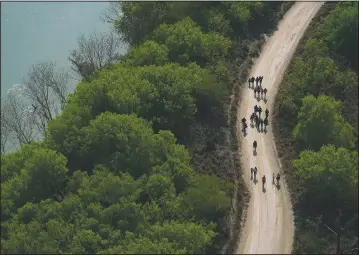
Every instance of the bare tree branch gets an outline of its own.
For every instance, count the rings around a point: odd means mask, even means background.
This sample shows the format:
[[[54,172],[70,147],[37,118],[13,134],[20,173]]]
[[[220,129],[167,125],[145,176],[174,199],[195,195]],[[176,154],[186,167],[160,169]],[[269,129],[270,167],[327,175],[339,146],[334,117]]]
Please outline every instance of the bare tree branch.
[[[322,224],[328,228],[326,229],[328,229],[336,235],[338,234],[327,225],[324,223]]]
[[[356,239],[347,249],[342,252],[342,254],[344,254],[348,252],[353,251],[358,249],[358,247],[354,247],[358,244],[358,237],[356,237]]]
[[[350,220],[345,224],[344,228],[341,229],[344,230],[348,227],[351,222],[353,222],[353,221],[358,219],[358,215],[356,214],[354,218]]]
[[[56,70],[54,63],[45,61],[32,66],[27,76],[24,80],[24,86],[16,85],[10,89],[4,99],[4,104],[2,105],[1,120],[2,138],[1,149],[3,154],[5,152],[6,144],[12,143],[12,145],[16,147],[24,145],[44,136],[46,132],[47,123],[52,120],[64,107],[69,93],[68,86],[69,74],[61,70]]]
[[[36,135],[35,124],[33,116],[26,106],[23,99],[19,93],[21,91],[12,89],[13,90],[9,90],[2,106],[2,122],[5,126],[9,133],[12,133],[16,139],[14,140],[21,146],[30,143],[35,139]],[[18,144],[12,144],[15,146]]]
[[[9,138],[9,137],[11,134],[10,130],[6,124],[5,114],[4,109],[5,108],[1,107],[1,156],[2,154],[3,156],[6,151],[6,146],[8,142]]]
[[[112,32],[104,33],[97,33],[95,30],[87,39],[84,34],[83,34],[78,37],[78,49],[70,51],[69,59],[72,64],[72,70],[76,73],[81,77],[85,79],[89,78],[94,72],[114,61],[119,60],[120,55],[119,51],[121,47],[121,42],[119,38],[116,34]]]
[[[44,61],[32,66],[24,82],[25,86],[24,94],[31,103],[32,105],[31,111],[35,122],[42,135],[45,135],[46,129],[46,124],[54,118],[65,106],[67,97],[69,93],[68,86],[69,75],[62,70],[55,70],[56,64],[50,61]]]
[[[340,252],[341,248],[341,237],[343,236],[344,232],[349,225],[351,223],[358,218],[358,214],[355,215],[354,218],[353,218],[346,223],[344,227],[341,226],[341,218],[343,215],[341,211],[342,210],[338,210],[338,216],[336,220],[335,221],[334,225],[336,225],[337,231],[335,231],[332,229],[327,225],[321,221],[321,215],[319,219],[322,224],[329,230],[336,235],[337,243],[336,250],[336,254],[342,254],[345,252],[348,252],[348,250],[345,250],[344,252]],[[358,237],[357,240],[348,248],[347,249],[355,250],[357,248],[351,249],[357,244],[358,240]]]
[[[116,19],[121,15],[120,10],[120,4],[122,4],[118,1],[114,2],[110,2],[110,4],[106,11],[101,14],[101,20],[107,23],[109,23],[113,24]]]

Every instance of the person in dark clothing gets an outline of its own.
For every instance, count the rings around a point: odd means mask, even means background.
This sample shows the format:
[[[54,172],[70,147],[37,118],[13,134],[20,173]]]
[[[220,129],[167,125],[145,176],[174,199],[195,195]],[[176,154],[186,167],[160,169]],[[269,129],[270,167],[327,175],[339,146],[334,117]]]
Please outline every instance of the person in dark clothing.
[[[261,106],[259,106],[258,109],[259,117],[260,117],[262,110]]]

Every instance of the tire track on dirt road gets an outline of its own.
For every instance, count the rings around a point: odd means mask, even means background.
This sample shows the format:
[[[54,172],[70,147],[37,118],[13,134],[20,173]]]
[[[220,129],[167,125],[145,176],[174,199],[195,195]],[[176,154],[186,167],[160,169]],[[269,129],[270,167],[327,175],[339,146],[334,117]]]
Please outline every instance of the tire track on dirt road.
[[[278,25],[278,29],[266,42],[259,57],[255,62],[249,77],[264,76],[262,86],[268,89],[266,105],[262,99],[259,103],[254,97],[253,89],[248,89],[248,82],[243,87],[242,98],[240,105],[237,127],[237,131],[241,141],[241,161],[244,171],[243,176],[251,193],[251,197],[246,214],[244,225],[241,231],[241,239],[236,253],[255,253],[259,254],[270,253],[291,253],[294,234],[294,225],[292,207],[283,172],[276,152],[274,139],[271,127],[273,103],[279,84],[299,42],[310,22],[324,2],[296,2],[286,14]],[[267,134],[260,133],[255,129],[248,126],[246,138],[241,132],[240,120],[244,117],[248,120],[256,104],[262,106],[264,116],[265,109],[269,108],[269,123]],[[281,172],[280,189],[272,185],[272,174]],[[255,185],[250,178],[250,167],[258,167],[257,181]],[[258,144],[256,157],[252,152],[252,144],[255,139]],[[265,185],[266,191],[262,190],[261,176],[265,175],[267,180]]]

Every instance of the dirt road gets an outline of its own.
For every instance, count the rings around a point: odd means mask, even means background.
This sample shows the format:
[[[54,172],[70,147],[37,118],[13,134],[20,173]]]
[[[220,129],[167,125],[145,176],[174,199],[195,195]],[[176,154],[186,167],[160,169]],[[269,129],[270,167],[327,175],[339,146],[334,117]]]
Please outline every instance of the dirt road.
[[[243,176],[247,183],[251,192],[251,197],[244,224],[237,253],[275,254],[291,253],[294,233],[294,227],[291,203],[279,160],[278,160],[271,128],[271,116],[274,98],[279,84],[298,43],[312,19],[324,2],[296,2],[278,25],[278,29],[272,36],[267,39],[260,56],[256,61],[249,76],[264,76],[262,86],[268,89],[266,104],[262,99],[259,103],[254,97],[253,89],[248,88],[248,81],[243,90],[238,119],[238,133],[241,129],[240,120],[245,116],[248,125],[246,137],[241,132],[241,159],[244,172]],[[249,118],[256,104],[263,108],[262,117],[267,107],[269,111],[269,124],[267,133],[260,132],[250,126]],[[272,174],[281,172],[280,187],[272,184]],[[250,167],[258,167],[257,184],[251,179]],[[258,143],[257,156],[253,156],[252,144],[255,139]],[[261,177],[266,176],[266,183],[263,189]]]

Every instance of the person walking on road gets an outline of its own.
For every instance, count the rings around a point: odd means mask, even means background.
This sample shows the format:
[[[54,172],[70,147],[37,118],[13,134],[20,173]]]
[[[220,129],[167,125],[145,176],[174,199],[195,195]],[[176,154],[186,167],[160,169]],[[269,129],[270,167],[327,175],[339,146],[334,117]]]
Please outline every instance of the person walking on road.
[[[266,118],[268,118],[269,112],[268,108],[267,110],[266,108],[265,113]]]
[[[261,106],[258,107],[259,119],[261,116],[260,117],[262,110]]]
[[[274,180],[275,178],[275,174],[273,172],[272,179],[272,184],[274,185],[275,184]]]
[[[267,131],[268,122],[268,118],[267,117],[265,118],[263,124],[264,122],[264,131]]]
[[[276,177],[277,183],[277,187],[279,184],[280,176],[279,172]]]

